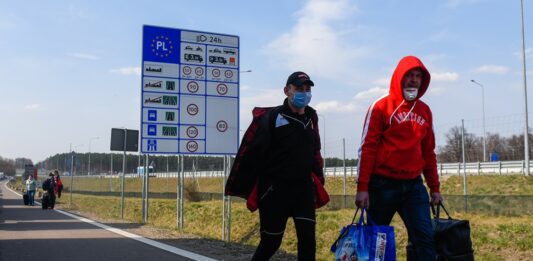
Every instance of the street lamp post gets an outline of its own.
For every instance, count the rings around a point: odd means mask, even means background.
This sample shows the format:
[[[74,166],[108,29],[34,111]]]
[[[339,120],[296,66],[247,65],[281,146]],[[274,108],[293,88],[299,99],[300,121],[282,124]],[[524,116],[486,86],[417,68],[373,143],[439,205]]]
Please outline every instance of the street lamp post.
[[[325,115],[319,114],[318,115],[318,116],[323,118],[323,140],[324,160],[324,164],[323,169],[324,167],[324,173],[323,173],[325,176],[326,162],[326,119]]]
[[[70,194],[69,205],[69,209],[72,205],[72,197],[73,185],[74,167],[74,157],[75,151],[77,147],[83,146],[83,144],[75,145],[73,150],[72,143],[70,143],[70,150],[71,158],[70,177],[70,183],[69,190]]]
[[[88,164],[88,175],[90,175],[91,169],[91,142],[92,140],[96,140],[100,138],[98,137],[94,137],[89,139],[89,147]]]
[[[475,84],[480,86],[482,91],[482,102],[483,120],[483,161],[487,161],[486,154],[486,138],[485,112],[485,107],[484,90],[484,86],[480,83],[472,79],[471,82]]]
[[[530,173],[529,160],[529,142],[528,119],[528,113],[527,96],[527,92],[526,69],[526,63],[525,42],[524,19],[523,4],[523,0],[521,0],[521,24],[522,48],[523,70],[523,85],[524,91],[525,111],[525,115],[524,142],[525,168],[525,174],[527,177]]]

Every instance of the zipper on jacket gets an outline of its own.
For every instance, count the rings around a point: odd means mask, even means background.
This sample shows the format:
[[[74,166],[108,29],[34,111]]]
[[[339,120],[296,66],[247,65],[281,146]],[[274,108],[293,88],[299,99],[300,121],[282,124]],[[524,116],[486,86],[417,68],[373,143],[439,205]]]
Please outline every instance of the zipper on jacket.
[[[305,123],[298,119],[290,116],[283,113],[281,113],[282,116],[288,118],[292,119],[293,120],[298,122],[303,125],[303,126],[305,130],[311,121],[311,119],[308,120],[307,123]]]
[[[272,190],[273,192],[273,185],[271,185],[264,194],[260,197],[260,201],[262,201]]]

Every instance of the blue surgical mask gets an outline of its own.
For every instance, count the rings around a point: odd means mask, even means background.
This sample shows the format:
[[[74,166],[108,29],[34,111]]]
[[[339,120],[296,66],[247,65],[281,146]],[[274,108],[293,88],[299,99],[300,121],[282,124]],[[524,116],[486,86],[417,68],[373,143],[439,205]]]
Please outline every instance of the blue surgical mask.
[[[292,95],[291,103],[297,108],[303,108],[309,104],[311,100],[312,96],[311,92],[293,92],[293,97]]]

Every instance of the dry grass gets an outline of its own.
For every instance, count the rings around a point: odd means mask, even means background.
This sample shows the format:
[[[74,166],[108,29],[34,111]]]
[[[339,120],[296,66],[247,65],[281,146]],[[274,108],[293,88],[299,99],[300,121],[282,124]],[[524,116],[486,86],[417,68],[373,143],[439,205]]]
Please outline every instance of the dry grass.
[[[472,225],[472,234],[477,260],[527,260],[528,256],[533,256],[533,218],[529,216],[517,217],[497,217],[471,214],[465,215],[454,213],[454,218],[469,219]],[[217,239],[221,239],[222,201],[211,201],[207,202],[185,202],[185,233],[198,235],[203,237]],[[317,211],[317,254],[318,260],[331,260],[332,255],[329,251],[330,244],[335,240],[341,227],[350,222],[353,215],[353,209],[345,209],[336,211]],[[232,242],[256,246],[259,242],[259,221],[257,213],[250,213],[243,203],[233,202],[232,207]],[[87,211],[97,213],[103,218],[115,219],[120,217],[118,198],[110,197],[75,195],[72,210]],[[174,229],[176,217],[176,204],[174,200],[150,200],[149,224],[162,228]],[[397,254],[399,260],[405,260],[406,231],[400,219],[396,216],[391,224],[396,228]],[[125,218],[132,221],[140,222],[141,212],[141,201],[137,199],[126,199]],[[289,221],[281,249],[289,253],[296,253],[296,236],[293,222]],[[59,201],[64,207],[68,207],[68,197],[64,197]]]
[[[470,220],[473,240],[477,260],[530,260],[533,255],[533,216],[502,216],[456,213],[452,213],[453,218]],[[185,203],[185,233],[197,235],[208,238],[221,239],[222,201],[194,202]],[[473,176],[468,178],[469,195],[533,195],[533,179],[520,176]],[[329,250],[330,245],[336,238],[341,227],[350,222],[353,214],[353,208],[334,211],[322,210],[317,212],[317,260],[331,260],[332,256]],[[232,241],[241,244],[257,245],[259,240],[258,227],[259,222],[257,213],[250,213],[243,203],[234,202],[232,206]],[[96,213],[103,218],[116,219],[120,217],[119,198],[114,197],[74,195],[74,203],[71,209]],[[150,199],[149,224],[163,228],[174,229],[176,217],[176,201],[171,199]],[[189,180],[186,186],[193,190],[221,192],[222,182],[220,178],[198,179],[198,183]],[[406,231],[400,219],[396,216],[391,224],[396,228],[397,255],[400,260],[405,260]],[[141,200],[134,198],[126,198],[125,219],[137,222],[141,222]],[[80,180],[77,184],[85,189],[92,188],[102,191],[119,188],[110,179],[94,180]],[[462,177],[453,176],[443,181],[442,190],[444,194],[455,195],[462,195]],[[289,253],[296,253],[296,238],[293,222],[289,221],[283,243],[281,248]],[[176,187],[175,179],[150,179],[151,192],[169,192]],[[332,194],[343,194],[343,178],[338,178],[327,178],[327,189]],[[141,179],[129,179],[126,185],[127,191],[141,191]],[[509,207],[520,208],[530,208],[532,203],[523,204],[509,201]],[[354,178],[348,180],[349,195],[355,193]],[[68,208],[68,193],[58,202]],[[485,207],[490,207],[490,203],[478,202]]]

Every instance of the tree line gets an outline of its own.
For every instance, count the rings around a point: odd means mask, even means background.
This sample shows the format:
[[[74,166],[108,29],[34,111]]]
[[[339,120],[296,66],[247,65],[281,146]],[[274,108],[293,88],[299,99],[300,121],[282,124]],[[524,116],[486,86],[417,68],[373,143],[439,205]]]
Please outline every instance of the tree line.
[[[71,172],[71,165],[73,165],[75,174],[88,174],[89,164],[89,153],[78,153],[74,154],[66,153],[62,153],[51,156],[35,165],[40,169],[48,169],[46,170],[58,169],[64,172]],[[123,155],[114,153],[91,153],[91,174],[114,174],[122,172]],[[218,171],[223,169],[223,157],[219,156],[197,156],[192,155],[184,157],[184,171],[191,171],[195,169],[198,171]],[[178,156],[150,155],[148,165],[153,166],[156,172],[178,172]],[[138,166],[143,166],[145,157],[134,154],[126,154],[126,173],[135,173]],[[325,161],[328,167],[339,167],[343,166],[343,160],[338,158],[327,158]],[[357,159],[346,159],[346,166],[355,166],[357,163]],[[113,170],[110,169],[113,164]]]
[[[25,165],[29,164],[33,164],[31,159],[23,158],[16,158],[15,160],[6,158],[4,158],[0,156],[0,172],[2,172],[6,175],[10,176],[14,176],[16,174],[16,170],[19,169],[24,169]]]
[[[503,137],[498,134],[487,133],[486,142],[486,154],[487,160],[496,159],[503,161],[524,159],[524,135],[514,135],[507,137]],[[89,165],[89,153],[61,153],[46,158],[36,164],[36,168],[49,170],[58,169],[62,172],[71,172],[71,162],[74,166],[74,172],[82,175],[88,173]],[[445,135],[444,145],[437,148],[437,158],[439,163],[447,163],[462,162],[462,142],[461,127],[457,126],[451,128]],[[122,154],[112,153],[91,153],[91,174],[106,174],[122,172]],[[192,156],[184,156],[184,171],[190,171],[194,169],[200,171],[223,170],[223,158],[219,156]],[[464,136],[465,142],[465,156],[467,162],[483,162],[483,138],[465,130]],[[157,172],[176,172],[178,168],[178,156],[149,156],[149,165],[153,166]],[[17,169],[24,169],[25,164],[32,164],[31,159],[21,158],[11,159],[0,157],[0,171],[8,175],[15,175]],[[136,154],[126,154],[126,173],[135,173],[138,166],[143,166],[145,158]],[[343,167],[343,159],[332,157],[324,159],[327,167]],[[529,134],[529,154],[533,156],[533,135]],[[346,159],[346,166],[356,166],[358,159]]]
[[[486,138],[486,161],[492,160],[490,159],[503,161],[524,160],[524,135],[514,135],[507,137],[501,137],[499,134],[487,133]],[[438,163],[462,162],[462,140],[461,127],[457,126],[450,129],[448,133],[445,136],[445,144],[437,149]],[[480,162],[484,161],[483,156],[483,137],[470,133],[465,129],[464,135],[465,145],[465,154],[466,162]],[[532,155],[533,149],[533,136],[528,133],[529,147],[529,154]]]

